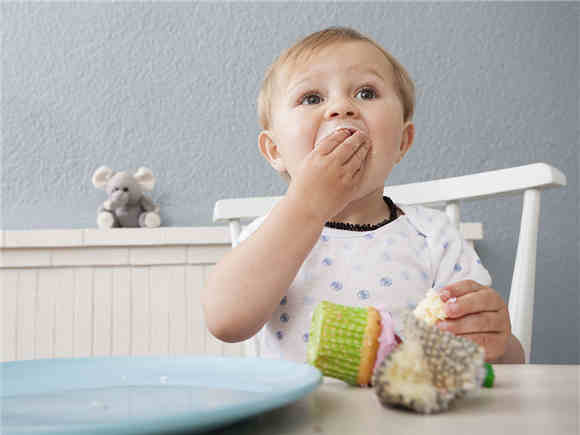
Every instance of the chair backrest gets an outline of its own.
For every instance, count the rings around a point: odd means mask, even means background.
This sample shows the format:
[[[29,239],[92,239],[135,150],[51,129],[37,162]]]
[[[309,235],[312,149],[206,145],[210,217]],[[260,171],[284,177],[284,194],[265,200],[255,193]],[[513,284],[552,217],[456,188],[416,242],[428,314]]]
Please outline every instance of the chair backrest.
[[[444,208],[452,223],[462,230],[464,238],[473,240],[482,238],[481,224],[460,224],[460,201],[468,201],[508,195],[523,194],[523,203],[516,257],[508,303],[513,333],[521,342],[525,352],[526,362],[529,362],[532,333],[537,239],[539,223],[540,205],[540,193],[543,189],[566,186],[566,177],[561,171],[545,163],[536,163],[512,168],[477,173],[464,176],[394,186],[386,186],[383,192],[398,203],[408,205],[421,205]],[[235,247],[244,221],[266,214],[281,197],[256,197],[252,198],[224,199],[216,202],[213,217],[215,223],[229,223],[232,243]],[[250,353],[259,355],[258,340],[252,340]]]

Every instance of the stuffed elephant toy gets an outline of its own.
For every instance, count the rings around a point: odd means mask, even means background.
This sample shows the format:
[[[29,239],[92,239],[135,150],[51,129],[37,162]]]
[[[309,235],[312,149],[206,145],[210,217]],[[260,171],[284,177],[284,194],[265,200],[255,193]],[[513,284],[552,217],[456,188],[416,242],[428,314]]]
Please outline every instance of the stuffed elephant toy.
[[[108,198],[98,209],[97,223],[98,227],[103,229],[121,227],[145,227],[150,228],[159,227],[161,223],[159,212],[159,207],[154,204],[151,199],[144,195],[144,191],[151,191],[156,183],[152,172],[147,168],[141,166],[133,176],[127,172],[120,172],[114,173],[109,167],[103,166],[96,170],[92,177],[92,181],[95,187],[104,189],[108,193]]]

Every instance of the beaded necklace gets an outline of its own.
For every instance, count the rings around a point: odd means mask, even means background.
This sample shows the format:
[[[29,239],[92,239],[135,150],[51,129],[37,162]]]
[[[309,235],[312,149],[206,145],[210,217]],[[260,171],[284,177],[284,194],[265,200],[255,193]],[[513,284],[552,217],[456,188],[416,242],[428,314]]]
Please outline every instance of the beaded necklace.
[[[371,231],[375,230],[397,219],[399,209],[388,196],[383,196],[383,199],[388,206],[390,211],[390,216],[382,221],[376,224],[354,224],[342,222],[337,222],[331,221],[325,223],[325,227],[344,230],[364,232]],[[404,214],[402,210],[400,214]]]

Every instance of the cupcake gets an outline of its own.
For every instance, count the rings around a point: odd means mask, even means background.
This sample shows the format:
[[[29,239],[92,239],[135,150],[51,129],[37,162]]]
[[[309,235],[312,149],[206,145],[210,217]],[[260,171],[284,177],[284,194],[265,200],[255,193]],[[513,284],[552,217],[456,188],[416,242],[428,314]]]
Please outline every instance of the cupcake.
[[[395,334],[393,320],[388,312],[371,307],[364,308],[346,306],[324,301],[317,306],[313,314],[307,350],[307,362],[319,369],[324,375],[342,380],[352,385],[373,386],[381,403],[387,406],[407,408],[422,413],[432,413],[447,410],[453,401],[470,393],[477,393],[482,385],[488,387],[493,386],[493,368],[484,362],[484,350],[474,342],[441,330],[435,326],[436,322],[445,318],[443,303],[435,290],[430,289],[414,311],[404,313],[404,342]]]
[[[440,297],[439,293],[434,288],[428,289],[424,298],[419,303],[413,312],[416,317],[422,320],[429,325],[435,325],[439,320],[443,320],[447,318],[444,308],[445,304]],[[454,302],[457,298],[451,298],[450,301]]]
[[[388,312],[371,307],[352,307],[323,301],[317,305],[313,314],[307,349],[307,359],[308,363],[320,369],[325,376],[337,378],[353,385],[368,386],[371,382],[373,373],[379,362],[383,360],[402,340],[395,334],[392,318]]]
[[[484,349],[472,341],[435,327],[436,322],[445,318],[443,303],[436,292],[431,289],[413,312],[406,313],[404,320],[405,342],[390,353],[380,364],[374,374],[373,383],[380,402],[387,406],[402,407],[421,413],[441,412],[447,410],[453,401],[471,393],[476,394],[482,385],[488,387],[493,385],[493,371],[492,366],[484,362]]]

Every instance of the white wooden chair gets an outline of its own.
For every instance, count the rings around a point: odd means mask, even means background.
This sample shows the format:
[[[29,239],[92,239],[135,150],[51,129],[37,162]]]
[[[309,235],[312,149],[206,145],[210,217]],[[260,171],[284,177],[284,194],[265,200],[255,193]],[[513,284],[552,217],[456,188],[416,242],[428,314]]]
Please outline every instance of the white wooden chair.
[[[482,238],[481,224],[460,224],[460,202],[507,195],[523,193],[523,203],[518,244],[508,304],[512,325],[512,332],[521,342],[525,351],[526,362],[530,361],[535,283],[536,255],[540,208],[540,193],[543,189],[566,186],[566,177],[561,171],[545,163],[536,163],[523,166],[484,172],[463,176],[395,186],[386,186],[384,192],[396,202],[408,205],[419,204],[432,207],[443,207],[452,222],[460,228],[466,240],[476,240]],[[266,214],[281,197],[257,197],[253,198],[225,199],[215,202],[213,222],[229,224],[233,248],[235,247],[242,228],[243,222]],[[248,346],[247,355],[260,355],[258,340],[254,338],[247,341]]]

